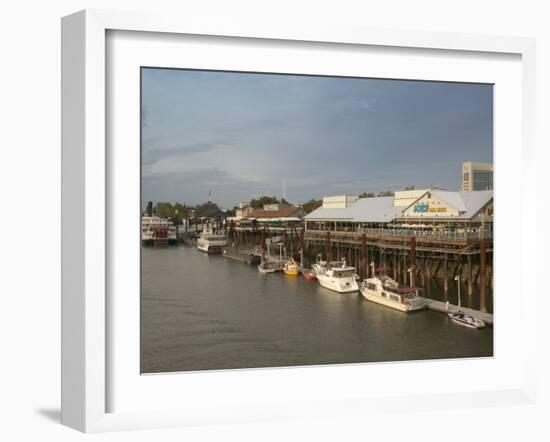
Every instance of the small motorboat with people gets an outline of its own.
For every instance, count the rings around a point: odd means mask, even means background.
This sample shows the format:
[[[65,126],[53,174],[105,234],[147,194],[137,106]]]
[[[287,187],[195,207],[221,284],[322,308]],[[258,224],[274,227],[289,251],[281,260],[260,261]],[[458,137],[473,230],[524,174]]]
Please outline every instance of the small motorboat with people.
[[[358,277],[355,272],[355,267],[347,266],[345,259],[343,259],[335,265],[330,265],[328,269],[323,273],[317,273],[316,276],[320,283],[320,285],[328,289],[341,293],[350,293],[360,291],[357,282]]]
[[[300,272],[300,268],[298,264],[293,258],[290,258],[285,264],[283,269],[284,273],[284,274],[292,276],[298,276]]]
[[[472,315],[464,313],[463,311],[459,310],[460,311],[448,313],[449,318],[455,322],[461,325],[468,327],[477,329],[485,327],[486,325],[482,320]]]
[[[449,318],[456,323],[462,325],[466,327],[477,329],[484,328],[486,325],[484,321],[478,318],[471,314],[464,313],[461,309],[460,275],[458,275],[453,278],[457,281],[458,291],[458,311],[448,313]],[[447,301],[447,311],[449,307],[449,303]]]
[[[379,268],[375,270],[378,271],[379,275],[364,280],[361,284],[360,290],[362,294],[367,300],[393,308],[402,311],[407,312],[422,309],[426,307],[426,303],[425,298],[419,296],[420,288],[410,287],[400,287],[396,281],[385,274],[385,269]]]

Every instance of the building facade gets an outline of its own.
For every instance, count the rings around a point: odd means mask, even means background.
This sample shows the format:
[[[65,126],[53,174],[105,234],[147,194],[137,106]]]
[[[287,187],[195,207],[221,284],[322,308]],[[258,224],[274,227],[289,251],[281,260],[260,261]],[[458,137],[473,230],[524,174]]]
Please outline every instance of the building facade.
[[[461,191],[465,192],[493,190],[493,165],[489,163],[464,162],[462,166]]]
[[[424,189],[420,190],[402,191],[390,197],[362,198],[346,206],[334,207],[334,197],[324,199],[322,206],[304,217],[306,231],[325,231],[365,233],[382,235],[425,236],[471,239],[492,238],[493,222],[493,191],[461,192],[451,192],[438,189]]]

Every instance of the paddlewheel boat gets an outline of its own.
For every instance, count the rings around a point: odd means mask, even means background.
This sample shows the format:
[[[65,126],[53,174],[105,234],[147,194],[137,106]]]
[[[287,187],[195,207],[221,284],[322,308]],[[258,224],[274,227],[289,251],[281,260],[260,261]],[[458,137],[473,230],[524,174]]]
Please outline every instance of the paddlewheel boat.
[[[225,235],[215,234],[210,231],[204,231],[200,236],[197,241],[197,249],[201,251],[205,252],[209,254],[221,254],[223,250],[227,245],[227,240]]]

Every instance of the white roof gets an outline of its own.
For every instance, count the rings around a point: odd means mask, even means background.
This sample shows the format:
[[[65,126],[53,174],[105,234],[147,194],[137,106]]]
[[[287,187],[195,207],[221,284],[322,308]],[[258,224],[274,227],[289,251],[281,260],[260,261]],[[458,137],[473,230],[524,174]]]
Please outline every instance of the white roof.
[[[357,201],[346,208],[325,208],[321,207],[306,215],[305,219],[309,221],[316,220],[329,220],[363,222],[390,222],[397,218],[404,218],[403,211],[408,207],[394,207],[394,197],[361,198]],[[432,194],[451,206],[455,208],[460,212],[460,216],[448,217],[451,219],[469,219],[476,215],[493,197],[493,191],[455,192],[436,190],[431,190]],[[444,219],[444,217],[438,216],[437,219]]]
[[[435,191],[431,191],[431,194],[442,200],[444,202],[456,209],[460,212],[465,212],[467,209],[461,196],[460,192],[456,192],[433,190]]]
[[[493,192],[491,189],[486,191],[459,192],[457,192],[461,197],[466,209],[465,213],[461,214],[461,217],[467,219],[474,217],[483,207],[493,199]]]
[[[440,190],[429,190],[429,192],[444,202],[458,210],[459,212],[459,216],[447,216],[449,217],[438,216],[437,219],[471,219],[488,203],[493,199],[493,190],[484,191],[460,192],[455,192]],[[414,204],[414,202],[404,209],[405,210]],[[400,218],[406,218],[408,217],[402,216]],[[419,199],[423,197],[423,194]]]
[[[389,222],[401,214],[401,208],[393,206],[393,197],[366,198],[362,198],[346,208],[330,209],[320,207],[304,217],[307,220],[336,220],[362,222]]]

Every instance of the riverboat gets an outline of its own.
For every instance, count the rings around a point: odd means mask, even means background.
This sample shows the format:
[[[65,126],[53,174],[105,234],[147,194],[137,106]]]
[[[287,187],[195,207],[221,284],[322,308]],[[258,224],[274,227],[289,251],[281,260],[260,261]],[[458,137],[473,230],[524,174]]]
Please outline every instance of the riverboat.
[[[159,245],[176,244],[177,242],[176,226],[168,219],[152,215],[152,216],[146,215],[142,217],[141,226],[142,230],[141,235],[143,245]]]
[[[208,230],[201,233],[197,241],[197,249],[203,252],[210,254],[222,254],[223,250],[227,245],[227,240],[225,235],[216,234]]]
[[[396,281],[387,276],[377,276],[367,279],[362,282],[360,290],[362,295],[368,300],[383,305],[402,311],[407,312],[422,309],[426,307],[426,303],[425,298],[419,296],[419,288],[409,287],[400,287]]]
[[[317,273],[316,276],[320,283],[320,285],[328,289],[341,293],[349,293],[358,291],[359,289],[357,282],[358,277],[355,272],[355,267],[347,266],[345,260],[341,260],[337,265],[330,265],[330,268],[323,273]]]

